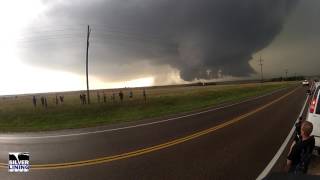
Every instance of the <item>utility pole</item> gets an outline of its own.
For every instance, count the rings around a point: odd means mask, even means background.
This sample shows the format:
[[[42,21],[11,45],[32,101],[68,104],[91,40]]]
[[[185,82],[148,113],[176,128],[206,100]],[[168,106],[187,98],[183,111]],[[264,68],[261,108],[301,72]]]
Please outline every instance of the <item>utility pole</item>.
[[[288,68],[287,70],[286,68],[285,72],[286,76],[285,75],[287,81]]]
[[[87,35],[87,41],[86,56],[86,75],[87,91],[87,96],[88,104],[90,104],[90,100],[89,85],[88,70],[88,57],[89,45],[89,41],[91,30],[89,25],[88,24]]]
[[[262,61],[261,57],[260,55],[259,66],[260,64],[261,76],[261,84],[263,81],[263,59]]]

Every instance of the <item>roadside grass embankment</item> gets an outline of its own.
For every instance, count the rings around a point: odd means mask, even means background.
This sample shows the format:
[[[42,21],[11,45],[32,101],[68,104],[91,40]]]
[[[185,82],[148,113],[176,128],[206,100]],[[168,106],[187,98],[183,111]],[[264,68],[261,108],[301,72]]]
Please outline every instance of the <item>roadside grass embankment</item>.
[[[147,93],[147,102],[145,103],[142,96],[142,89],[132,89],[134,95],[131,99],[127,97],[130,89],[124,89],[125,98],[123,103],[120,102],[116,93],[116,102],[110,101],[112,90],[105,90],[108,98],[106,103],[102,102],[97,103],[96,92],[91,93],[92,104],[88,105],[81,105],[79,98],[80,92],[66,93],[63,104],[55,105],[55,94],[47,94],[48,104],[48,108],[42,108],[39,104],[35,109],[32,104],[32,96],[23,96],[15,98],[0,100],[0,132],[41,131],[88,127],[115,123],[138,120],[157,117],[162,117],[174,114],[215,106],[222,103],[235,102],[261,95],[283,88],[294,86],[295,83],[285,83],[244,84],[240,85],[225,85],[196,87],[150,88],[146,89]],[[118,93],[118,91],[113,92]]]

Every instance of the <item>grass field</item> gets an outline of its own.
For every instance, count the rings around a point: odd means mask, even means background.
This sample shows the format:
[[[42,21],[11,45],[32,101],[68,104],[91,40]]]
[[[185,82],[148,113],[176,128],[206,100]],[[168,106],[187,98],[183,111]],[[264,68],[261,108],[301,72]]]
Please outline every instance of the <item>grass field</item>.
[[[168,87],[146,88],[147,98],[147,103],[143,102],[142,89],[137,88],[133,89],[123,89],[125,97],[123,103],[120,103],[118,95],[119,90],[104,90],[107,97],[107,103],[97,103],[97,91],[91,92],[91,105],[81,105],[79,96],[80,92],[58,93],[64,96],[64,103],[56,105],[55,100],[56,94],[47,94],[37,95],[38,103],[37,108],[33,107],[32,100],[32,95],[0,98],[0,131],[5,132],[38,131],[64,129],[96,126],[106,124],[116,123],[163,116],[214,106],[226,102],[235,102],[270,92],[280,88],[288,87],[295,85],[292,83],[266,83],[262,84],[223,85],[210,86]],[[40,102],[40,96],[46,96],[48,101],[48,109],[41,107]],[[133,99],[128,98],[129,90],[133,90]],[[115,103],[111,99],[111,93],[115,93],[116,97]],[[102,91],[100,91],[101,101],[103,101]]]

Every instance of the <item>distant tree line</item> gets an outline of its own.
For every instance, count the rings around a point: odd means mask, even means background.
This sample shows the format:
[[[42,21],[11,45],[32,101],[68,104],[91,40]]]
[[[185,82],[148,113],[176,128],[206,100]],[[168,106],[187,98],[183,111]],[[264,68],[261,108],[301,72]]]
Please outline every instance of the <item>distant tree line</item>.
[[[272,78],[271,80],[272,82],[283,81],[300,81],[305,79],[305,77],[303,76],[290,76],[292,77],[283,78],[285,77]]]

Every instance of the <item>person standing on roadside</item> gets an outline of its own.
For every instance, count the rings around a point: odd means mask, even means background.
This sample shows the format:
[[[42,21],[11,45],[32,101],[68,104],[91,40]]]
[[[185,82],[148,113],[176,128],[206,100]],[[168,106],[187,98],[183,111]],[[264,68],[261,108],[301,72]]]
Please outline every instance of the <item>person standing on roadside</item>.
[[[45,97],[41,96],[41,104],[43,108],[44,106],[44,98]]]
[[[289,173],[299,174],[303,174],[307,173],[309,164],[312,156],[312,152],[315,146],[315,140],[314,136],[310,136],[312,132],[313,128],[313,124],[312,123],[308,121],[304,121],[301,125],[301,129],[300,136],[301,134],[301,139],[296,142],[295,140],[291,146],[289,153],[287,157],[287,167],[286,167]]]
[[[85,104],[87,104],[86,95],[87,94],[83,94],[84,105]]]
[[[81,102],[79,103],[84,104],[83,98],[82,94],[79,95],[80,101]]]
[[[60,101],[62,105],[64,101],[64,96],[60,96]]]
[[[49,107],[48,106],[47,101],[47,97],[45,97],[44,100],[45,108]]]
[[[119,97],[122,104],[124,96],[124,95],[122,91],[120,91],[119,93]]]
[[[59,103],[58,96],[56,94],[55,101],[56,105],[60,104]]]
[[[35,108],[37,104],[37,100],[35,96],[33,96],[33,105]]]
[[[107,99],[106,95],[103,91],[103,99],[104,103],[106,103]]]
[[[143,92],[143,96],[145,104],[147,99],[146,95],[146,91],[144,87]]]

